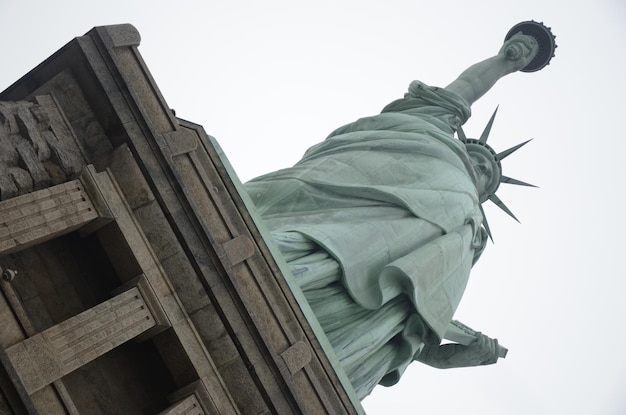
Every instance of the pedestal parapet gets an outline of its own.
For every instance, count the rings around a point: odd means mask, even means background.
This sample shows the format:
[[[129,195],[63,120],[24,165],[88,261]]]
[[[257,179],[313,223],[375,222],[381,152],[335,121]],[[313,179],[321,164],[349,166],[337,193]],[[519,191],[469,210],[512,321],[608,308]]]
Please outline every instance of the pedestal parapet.
[[[266,244],[251,205],[238,189],[240,184],[216,142],[200,126],[176,118],[161,95],[137,49],[141,37],[131,25],[99,27],[73,40],[0,95],[0,270],[2,274],[0,308],[5,326],[0,335],[0,406],[16,413],[166,413],[246,414],[251,413],[351,414],[363,412],[340,368],[336,371],[333,354],[314,319],[307,320],[308,307],[281,268],[282,259]]]

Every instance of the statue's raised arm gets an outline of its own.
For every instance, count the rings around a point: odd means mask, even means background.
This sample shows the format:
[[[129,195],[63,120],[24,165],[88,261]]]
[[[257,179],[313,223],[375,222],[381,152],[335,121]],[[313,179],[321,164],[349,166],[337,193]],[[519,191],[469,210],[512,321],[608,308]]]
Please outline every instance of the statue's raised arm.
[[[492,57],[473,65],[467,69],[454,81],[445,88],[460,95],[471,105],[483,95],[501,78],[506,75],[517,71],[525,67],[536,55],[538,51],[538,42],[531,36],[525,35],[520,33],[505,42],[498,54]]]
[[[455,80],[445,88],[460,95],[471,105],[489,90],[498,80],[504,76],[517,71],[532,72],[540,69],[547,65],[552,57],[556,46],[550,29],[536,22],[523,22],[512,29],[507,36],[505,41],[497,55],[473,65],[467,69]]]

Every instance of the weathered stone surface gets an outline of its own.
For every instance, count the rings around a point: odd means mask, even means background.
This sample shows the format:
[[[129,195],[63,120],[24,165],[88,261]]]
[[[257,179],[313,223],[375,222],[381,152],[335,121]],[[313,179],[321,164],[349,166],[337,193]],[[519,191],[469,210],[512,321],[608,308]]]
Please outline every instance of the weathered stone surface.
[[[111,115],[107,111],[107,107],[93,102],[93,94],[91,102],[87,100],[86,95],[90,91],[84,91],[79,83],[82,72],[73,72],[67,67],[59,72],[55,73],[35,90],[28,93],[27,97],[35,97],[45,95],[53,96],[64,118],[69,124],[76,138],[76,147],[82,155],[99,169],[105,165],[101,160],[107,160],[113,148],[104,128],[111,123],[110,119]],[[98,116],[94,111],[98,110]]]
[[[312,354],[310,347],[306,343],[302,341],[298,341],[282,353],[281,356],[285,361],[287,367],[289,371],[292,375],[294,374],[306,366],[310,362]]]
[[[0,202],[0,255],[8,254],[35,244],[40,243],[76,229],[99,217],[96,210],[86,194],[80,181],[75,180],[66,183],[44,189]]]
[[[207,389],[206,379],[201,379],[182,388],[169,396],[170,401],[176,402],[166,410],[162,412],[163,415],[178,414],[212,414],[220,412],[211,399]]]
[[[82,169],[84,162],[77,148],[73,133],[51,95],[35,97],[36,103],[26,101],[8,102],[0,102],[0,200],[4,200],[74,178]]]
[[[164,411],[160,412],[159,415],[204,415],[208,414],[206,413],[198,401],[197,397],[194,395],[190,395],[170,407]]]
[[[254,243],[248,235],[240,235],[226,242],[222,246],[225,252],[229,262],[233,265],[238,264],[251,257],[256,253]]]
[[[135,337],[156,325],[156,322],[137,288],[133,288],[97,306],[6,349],[8,359],[12,364],[27,392],[31,394],[121,344]]]
[[[0,326],[0,347],[6,348],[14,345],[24,339],[24,335],[19,324],[15,319],[9,305],[3,296],[0,295],[0,321],[4,322]]]
[[[184,306],[186,311],[191,315],[195,312],[205,307],[210,304],[210,299],[201,282],[196,278],[186,277],[188,278],[178,278],[172,279],[172,284],[176,292]],[[189,262],[186,255],[181,252],[164,260],[162,264],[168,275],[195,276],[195,271]]]
[[[111,155],[111,161],[108,167],[112,172],[120,186],[129,205],[134,210],[155,200],[154,195],[140,170],[127,145],[122,145],[114,149]]]
[[[157,88],[137,50],[139,35],[131,25],[97,28],[68,44],[50,59],[0,95],[0,101],[11,103],[0,148],[8,148],[6,162],[0,157],[0,175],[11,178],[6,203],[17,203],[16,195],[60,182],[71,182],[78,177],[97,217],[49,234],[53,241],[36,234],[29,245],[0,251],[0,267],[10,267],[26,278],[14,280],[4,292],[13,295],[9,307],[23,327],[30,327],[29,339],[17,337],[0,346],[13,352],[14,359],[3,364],[10,368],[17,355],[57,355],[59,351],[46,336],[69,321],[78,321],[98,303],[113,301],[111,292],[143,273],[151,292],[149,301],[143,301],[151,316],[165,322],[152,337],[139,336],[109,350],[94,339],[114,337],[124,320],[84,338],[93,340],[82,361],[78,349],[66,348],[69,358],[81,365],[64,376],[69,360],[46,359],[47,371],[19,366],[15,373],[29,373],[26,389],[16,380],[0,385],[12,409],[20,405],[47,413],[156,413],[174,409],[169,405],[196,400],[205,413],[356,413],[351,400],[332,367],[256,227],[236,187],[236,178],[201,127],[175,118]],[[32,168],[16,170],[15,157],[32,159]],[[37,107],[57,109],[46,118],[28,108]],[[174,394],[175,400],[167,404],[164,397],[178,390],[188,394]],[[116,375],[128,381],[116,384]],[[193,394],[185,387],[195,384]],[[54,197],[45,195],[46,204]]]
[[[241,359],[240,354],[231,336],[226,330],[213,305],[208,306],[190,315],[190,316],[203,340],[216,365],[219,369],[237,359]]]

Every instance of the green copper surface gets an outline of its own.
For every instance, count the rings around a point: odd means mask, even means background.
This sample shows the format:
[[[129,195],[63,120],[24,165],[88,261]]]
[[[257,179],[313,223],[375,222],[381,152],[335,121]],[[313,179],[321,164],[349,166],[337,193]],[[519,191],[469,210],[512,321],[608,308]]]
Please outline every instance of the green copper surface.
[[[295,166],[256,178],[244,186],[328,339],[342,367],[360,399],[369,394],[376,384],[390,385],[397,382],[409,363],[415,360],[440,368],[483,365],[493,363],[504,354],[497,341],[478,333],[463,343],[439,345],[446,336],[458,339],[458,326],[451,323],[468,281],[471,268],[485,249],[488,234],[480,202],[490,199],[512,214],[493,193],[501,178],[498,159],[482,164],[454,134],[470,115],[470,105],[494,85],[499,78],[525,67],[537,53],[537,43],[532,37],[519,34],[507,40],[497,55],[472,66],[445,88],[430,87],[418,81],[412,82],[405,96],[387,105],[380,114],[360,119],[337,129],[322,142],[310,148]],[[478,143],[485,145],[493,120],[493,116]],[[486,185],[486,176],[497,178],[496,186]],[[522,184],[508,177],[508,183]]]

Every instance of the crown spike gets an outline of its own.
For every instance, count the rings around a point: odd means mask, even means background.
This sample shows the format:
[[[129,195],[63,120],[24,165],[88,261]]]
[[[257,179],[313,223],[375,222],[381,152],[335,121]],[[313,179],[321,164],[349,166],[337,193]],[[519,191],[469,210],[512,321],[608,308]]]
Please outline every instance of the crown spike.
[[[483,225],[492,243],[494,243],[494,242],[490,228],[488,224],[486,215],[483,208],[482,204],[480,205],[479,205],[483,218]]]
[[[532,187],[538,187],[538,186],[531,184],[512,178],[505,176],[501,176],[500,183],[512,184],[517,185]]]
[[[505,158],[529,142],[533,140],[531,139],[528,140],[517,145],[502,152],[498,154],[497,155],[498,160],[501,160]]]
[[[492,127],[492,125],[495,119],[499,106],[495,108],[495,110],[484,130],[480,137],[479,142],[482,144],[486,144],[488,138]]]
[[[514,219],[519,223],[520,222],[504,203],[502,201],[499,197],[494,194],[490,194],[488,198],[501,209]]]

